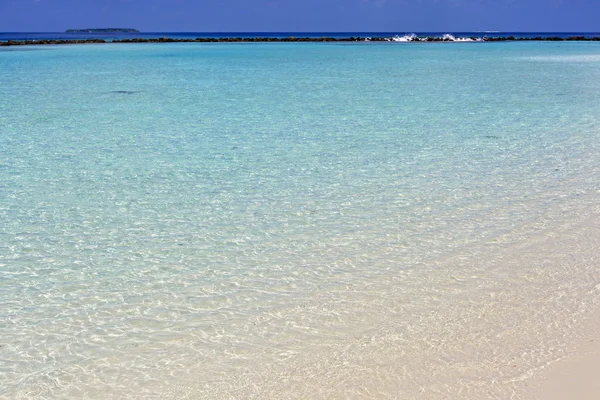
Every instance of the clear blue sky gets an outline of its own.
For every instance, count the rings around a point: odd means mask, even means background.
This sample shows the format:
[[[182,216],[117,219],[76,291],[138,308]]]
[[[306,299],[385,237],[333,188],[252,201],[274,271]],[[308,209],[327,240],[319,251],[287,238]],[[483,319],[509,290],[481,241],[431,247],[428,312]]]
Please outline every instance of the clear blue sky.
[[[38,31],[59,32],[69,28],[120,27],[130,27],[149,32],[185,31],[192,32],[292,31],[407,31],[426,32],[493,30],[510,31],[600,31],[600,0],[0,0],[0,32]]]

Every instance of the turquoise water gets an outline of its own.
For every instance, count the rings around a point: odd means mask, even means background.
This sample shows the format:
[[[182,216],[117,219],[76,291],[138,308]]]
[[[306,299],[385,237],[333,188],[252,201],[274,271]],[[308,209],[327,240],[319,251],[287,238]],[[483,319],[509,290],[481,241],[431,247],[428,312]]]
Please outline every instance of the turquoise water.
[[[101,397],[107,393],[158,395],[149,383],[204,367],[236,375],[238,359],[282,359],[274,350],[281,344],[288,354],[301,353],[305,333],[299,326],[327,325],[327,321],[297,309],[315,299],[336,300],[336,293],[356,293],[356,302],[365,301],[359,285],[416,269],[431,260],[478,243],[493,241],[519,229],[568,211],[574,199],[598,192],[600,167],[600,47],[595,43],[380,44],[193,44],[107,45],[8,48],[0,50],[0,296],[0,397]],[[255,332],[251,322],[283,310],[297,310],[280,325],[268,325]]]

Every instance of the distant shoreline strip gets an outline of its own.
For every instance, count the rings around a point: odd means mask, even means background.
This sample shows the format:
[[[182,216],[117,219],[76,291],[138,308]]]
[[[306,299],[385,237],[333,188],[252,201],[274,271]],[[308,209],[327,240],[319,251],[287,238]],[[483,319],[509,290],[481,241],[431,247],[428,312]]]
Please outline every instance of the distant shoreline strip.
[[[500,37],[456,37],[448,34],[441,36],[434,36],[418,37],[414,35],[387,37],[348,37],[344,38],[326,37],[252,37],[232,37],[210,38],[205,37],[191,38],[134,38],[107,40],[101,39],[72,39],[66,40],[62,39],[40,40],[9,40],[0,42],[0,47],[9,46],[32,45],[57,45],[80,44],[141,43],[244,43],[291,42],[500,42],[543,41],[555,42],[560,41],[600,41],[600,36],[589,37],[583,36],[557,37],[559,36],[545,37],[538,36],[532,37],[516,37],[512,36]]]

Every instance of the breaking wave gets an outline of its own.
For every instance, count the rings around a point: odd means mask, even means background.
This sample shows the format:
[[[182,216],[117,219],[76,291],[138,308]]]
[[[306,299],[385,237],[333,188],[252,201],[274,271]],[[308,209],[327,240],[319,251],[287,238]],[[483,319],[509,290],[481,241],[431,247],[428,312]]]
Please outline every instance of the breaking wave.
[[[398,35],[385,39],[391,42],[425,42],[432,41],[455,42],[465,42],[484,41],[486,37],[457,37],[453,35],[448,33],[441,36],[424,36],[420,37],[413,33],[412,34]]]
[[[405,42],[420,41],[420,38],[415,34],[407,34],[409,35],[405,35],[401,36],[397,35],[391,38],[390,37],[390,41],[399,42]]]

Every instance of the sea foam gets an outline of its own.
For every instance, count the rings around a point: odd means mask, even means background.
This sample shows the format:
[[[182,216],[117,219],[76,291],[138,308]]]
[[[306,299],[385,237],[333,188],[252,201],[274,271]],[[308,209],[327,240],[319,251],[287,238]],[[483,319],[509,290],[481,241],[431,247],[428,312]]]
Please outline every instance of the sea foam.
[[[483,37],[458,37],[452,34],[447,33],[440,36],[419,36],[413,33],[412,34],[400,35],[396,35],[387,39],[387,41],[394,42],[422,42],[433,41],[440,42],[438,41],[447,42],[464,42],[483,41],[486,39]]]

